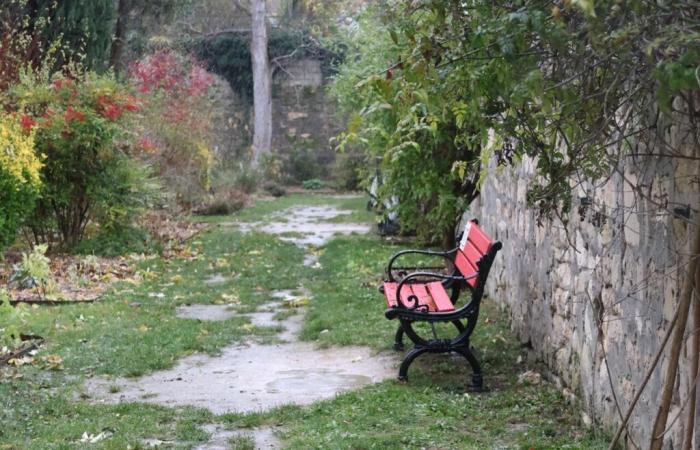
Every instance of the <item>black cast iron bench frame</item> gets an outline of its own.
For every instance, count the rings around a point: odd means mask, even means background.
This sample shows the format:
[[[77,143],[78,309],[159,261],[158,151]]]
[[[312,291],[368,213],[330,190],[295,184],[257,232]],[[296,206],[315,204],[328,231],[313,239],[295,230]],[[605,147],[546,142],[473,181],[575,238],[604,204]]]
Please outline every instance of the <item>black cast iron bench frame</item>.
[[[463,274],[458,265],[464,269],[464,254],[461,250],[462,244],[454,249],[443,252],[420,250],[406,250],[396,253],[391,259],[386,270],[389,279],[379,290],[387,296],[387,302],[395,302],[384,313],[388,319],[398,319],[400,323],[395,336],[394,349],[404,350],[403,339],[404,333],[414,343],[413,347],[405,356],[400,366],[398,379],[407,381],[409,366],[417,357],[425,353],[443,353],[454,352],[466,358],[472,369],[472,380],[469,388],[479,391],[484,389],[481,365],[471,349],[470,338],[476,326],[486,281],[497,252],[502,248],[502,243],[491,241],[487,249],[478,260],[470,261],[476,270]],[[446,292],[450,291],[449,298],[453,305],[457,304],[461,291],[468,290],[471,295],[470,300],[460,307],[451,311],[432,311],[425,305],[420,305],[418,297],[410,296],[402,301],[401,294],[410,285],[425,285],[432,281],[439,281]],[[450,322],[457,328],[457,335],[451,339],[424,339],[413,328],[414,322],[425,322],[430,324]],[[442,258],[453,267],[450,274],[436,272],[441,267],[395,267],[395,263],[401,258],[410,254]],[[384,290],[388,283],[397,283],[395,300],[389,298]],[[489,239],[478,226],[478,222],[474,219],[468,223],[465,232],[469,233],[470,227],[474,227],[484,236]],[[463,231],[458,240],[463,242]]]

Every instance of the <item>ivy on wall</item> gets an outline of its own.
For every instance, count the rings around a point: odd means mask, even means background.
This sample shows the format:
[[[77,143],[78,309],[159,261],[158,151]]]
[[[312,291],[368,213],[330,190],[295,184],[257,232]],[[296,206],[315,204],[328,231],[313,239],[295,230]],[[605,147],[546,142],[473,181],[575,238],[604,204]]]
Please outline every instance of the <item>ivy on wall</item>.
[[[248,102],[252,102],[253,84],[249,34],[245,32],[226,32],[193,40],[188,46],[208,67],[211,71],[225,78],[230,84],[233,90]],[[331,75],[344,57],[344,46],[321,43],[305,30],[295,30],[284,28],[274,28],[270,30],[268,47],[269,55],[274,67],[282,67],[292,61],[307,58],[318,59],[322,61],[322,69],[325,76]]]

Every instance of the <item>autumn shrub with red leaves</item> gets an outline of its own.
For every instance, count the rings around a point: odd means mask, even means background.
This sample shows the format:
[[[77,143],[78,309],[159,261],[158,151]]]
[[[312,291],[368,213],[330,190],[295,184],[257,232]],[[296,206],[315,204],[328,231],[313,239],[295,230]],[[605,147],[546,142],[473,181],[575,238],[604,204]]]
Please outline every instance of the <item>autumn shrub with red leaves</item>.
[[[166,49],[156,51],[130,66],[130,82],[139,93],[145,106],[142,112],[139,145],[149,162],[154,166],[179,205],[189,208],[201,201],[209,189],[210,175],[214,161],[210,146],[211,135],[210,122],[214,77],[209,73],[193,58]]]
[[[130,225],[139,211],[151,201],[156,190],[147,169],[136,157],[138,152],[130,146],[133,115],[141,108],[141,101],[111,77],[87,73],[69,77],[61,76],[52,80],[36,75],[23,76],[19,83],[9,89],[4,107],[20,117],[20,123],[24,130],[34,134],[36,152],[41,158],[44,165],[41,171],[42,191],[32,217],[28,220],[27,235],[34,243],[47,242],[53,245],[71,247],[76,245],[83,237],[89,222],[103,229],[114,229]]]

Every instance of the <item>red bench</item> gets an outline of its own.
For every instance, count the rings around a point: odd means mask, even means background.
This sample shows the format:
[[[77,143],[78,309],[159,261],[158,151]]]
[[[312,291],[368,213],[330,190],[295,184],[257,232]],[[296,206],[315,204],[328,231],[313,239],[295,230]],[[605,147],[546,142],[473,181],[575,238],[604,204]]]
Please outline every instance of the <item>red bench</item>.
[[[395,338],[394,349],[403,350],[403,334],[407,335],[415,345],[406,355],[399,370],[399,379],[406,380],[409,366],[420,354],[455,352],[465,357],[473,369],[471,387],[475,390],[484,389],[480,364],[471,351],[470,337],[475,327],[486,280],[496,254],[502,247],[501,242],[494,242],[479,226],[475,219],[467,223],[459,239],[459,247],[446,252],[415,250],[405,250],[393,255],[387,267],[388,280],[379,288],[385,297],[388,308],[385,313],[387,319],[398,319],[400,323]],[[424,339],[413,328],[413,322],[426,322],[432,325],[439,322],[452,322],[457,329],[456,337],[449,339],[438,339],[434,331],[434,339]],[[451,269],[447,274],[441,266],[395,267],[396,262],[410,254],[442,258],[450,263]],[[471,295],[469,300],[459,307],[460,293],[466,289]]]

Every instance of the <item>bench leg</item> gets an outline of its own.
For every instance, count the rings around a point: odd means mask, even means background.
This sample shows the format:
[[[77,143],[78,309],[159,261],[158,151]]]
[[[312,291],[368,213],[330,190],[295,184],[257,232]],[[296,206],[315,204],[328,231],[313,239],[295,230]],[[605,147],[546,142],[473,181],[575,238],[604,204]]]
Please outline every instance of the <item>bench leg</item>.
[[[457,320],[452,321],[452,322],[460,333],[462,333],[465,329],[464,325],[458,320]]]
[[[407,373],[410,365],[417,357],[426,352],[430,351],[430,348],[426,347],[414,347],[405,357],[402,362],[400,367],[398,379],[402,381],[407,381],[408,379]]]
[[[465,357],[469,363],[472,369],[472,381],[469,387],[472,390],[479,392],[484,390],[482,373],[480,363],[468,347],[458,347],[454,351]]]
[[[402,351],[404,350],[404,346],[403,339],[404,332],[403,328],[401,324],[400,323],[396,332],[395,337],[394,350],[398,351]]]

